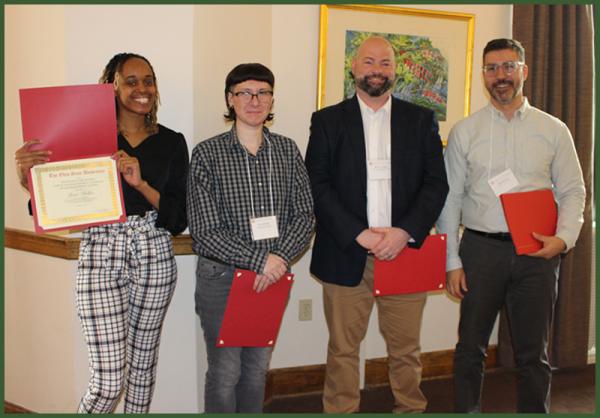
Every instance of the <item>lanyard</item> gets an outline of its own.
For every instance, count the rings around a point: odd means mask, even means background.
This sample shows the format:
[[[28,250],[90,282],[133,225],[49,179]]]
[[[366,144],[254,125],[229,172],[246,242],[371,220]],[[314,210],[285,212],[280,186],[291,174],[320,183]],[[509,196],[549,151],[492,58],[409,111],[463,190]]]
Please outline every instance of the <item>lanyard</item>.
[[[274,215],[274,208],[272,186],[272,161],[270,140],[266,134],[263,134],[265,139],[268,146],[269,168],[269,189],[271,209],[271,214]],[[250,170],[248,153],[245,147],[243,147],[245,152],[247,173],[251,204],[252,214],[252,218],[255,218],[254,199],[253,201],[252,183],[251,174]]]

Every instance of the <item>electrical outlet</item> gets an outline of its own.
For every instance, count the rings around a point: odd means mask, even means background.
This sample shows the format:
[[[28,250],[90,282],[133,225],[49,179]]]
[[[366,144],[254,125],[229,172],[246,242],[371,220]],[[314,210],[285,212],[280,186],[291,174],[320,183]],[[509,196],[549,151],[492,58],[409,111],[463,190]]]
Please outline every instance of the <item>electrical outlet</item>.
[[[299,302],[299,320],[302,321],[308,321],[312,320],[312,299],[300,299]]]

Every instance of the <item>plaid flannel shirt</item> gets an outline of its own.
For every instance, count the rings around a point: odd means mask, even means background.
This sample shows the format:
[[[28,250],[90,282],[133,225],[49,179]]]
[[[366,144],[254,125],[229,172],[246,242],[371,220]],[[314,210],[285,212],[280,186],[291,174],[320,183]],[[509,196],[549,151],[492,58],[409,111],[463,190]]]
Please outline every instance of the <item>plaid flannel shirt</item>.
[[[196,254],[218,259],[226,263],[262,273],[268,253],[276,254],[289,263],[305,249],[312,235],[314,224],[313,203],[308,175],[301,155],[295,143],[290,139],[264,129],[264,133],[269,140],[262,143],[255,156],[247,152],[235,136],[235,125],[231,130],[201,142],[193,150],[188,181],[187,206],[189,229],[194,241],[193,248]],[[254,217],[277,215],[279,238],[252,241],[250,222],[252,211],[250,186],[254,202]],[[272,170],[271,176],[274,211],[272,213],[269,186],[269,146],[271,150]],[[246,157],[250,168],[251,185],[248,176]]]

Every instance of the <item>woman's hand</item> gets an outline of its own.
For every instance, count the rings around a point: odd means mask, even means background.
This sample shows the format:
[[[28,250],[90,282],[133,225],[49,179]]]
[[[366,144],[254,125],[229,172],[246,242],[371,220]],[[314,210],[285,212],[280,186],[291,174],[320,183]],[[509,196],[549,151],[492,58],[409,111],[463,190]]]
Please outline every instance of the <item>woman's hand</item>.
[[[145,182],[141,176],[141,171],[138,159],[134,157],[129,156],[125,151],[119,150],[112,156],[117,162],[118,169],[121,174],[126,182],[132,187],[137,189],[142,186]]]
[[[35,139],[25,142],[15,153],[15,159],[17,172],[19,179],[21,185],[28,189],[28,183],[27,178],[29,171],[34,165],[42,164],[49,161],[49,156],[53,153],[48,150],[31,150],[30,147],[42,143],[42,141]]]

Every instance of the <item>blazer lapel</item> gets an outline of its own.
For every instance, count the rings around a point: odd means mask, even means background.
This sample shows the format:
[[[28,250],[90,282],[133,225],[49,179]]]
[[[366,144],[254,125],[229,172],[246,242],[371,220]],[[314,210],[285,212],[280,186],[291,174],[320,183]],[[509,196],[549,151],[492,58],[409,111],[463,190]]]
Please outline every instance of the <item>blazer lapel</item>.
[[[366,195],[367,186],[366,185],[367,178],[366,165],[366,157],[364,131],[360,109],[357,97],[355,95],[353,98],[347,101],[344,107],[344,113],[343,117],[344,123],[347,128],[347,133],[349,141],[353,149],[354,160],[361,189],[360,191]]]
[[[402,109],[402,102],[392,97],[391,118],[391,141],[392,179],[397,178],[397,172],[402,168],[398,161],[403,152],[405,152],[408,144],[406,138],[410,133],[411,125]],[[394,186],[392,183],[392,190],[393,190]]]

